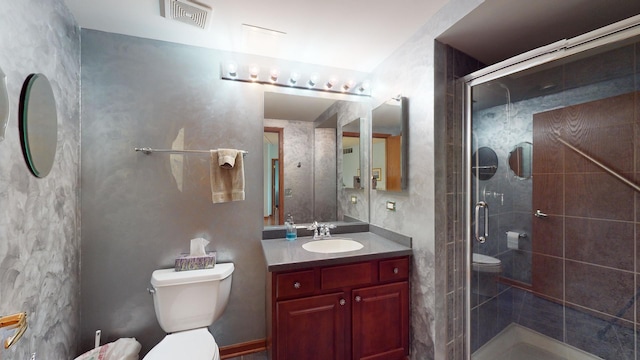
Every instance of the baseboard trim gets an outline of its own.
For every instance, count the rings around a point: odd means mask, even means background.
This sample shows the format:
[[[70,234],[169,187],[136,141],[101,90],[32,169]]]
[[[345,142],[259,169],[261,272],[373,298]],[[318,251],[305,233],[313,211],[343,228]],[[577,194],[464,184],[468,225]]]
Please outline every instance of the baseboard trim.
[[[228,359],[245,355],[253,353],[261,352],[266,350],[266,339],[259,339],[261,340],[256,340],[220,347],[220,354],[221,360]]]

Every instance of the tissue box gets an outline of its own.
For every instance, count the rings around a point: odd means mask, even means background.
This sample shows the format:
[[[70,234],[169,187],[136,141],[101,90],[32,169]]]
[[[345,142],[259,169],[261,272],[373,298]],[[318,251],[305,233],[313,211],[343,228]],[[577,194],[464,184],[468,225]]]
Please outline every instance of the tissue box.
[[[210,252],[203,256],[190,256],[189,254],[185,254],[175,259],[175,271],[182,271],[204,269],[210,269],[215,267],[216,261],[216,252]]]

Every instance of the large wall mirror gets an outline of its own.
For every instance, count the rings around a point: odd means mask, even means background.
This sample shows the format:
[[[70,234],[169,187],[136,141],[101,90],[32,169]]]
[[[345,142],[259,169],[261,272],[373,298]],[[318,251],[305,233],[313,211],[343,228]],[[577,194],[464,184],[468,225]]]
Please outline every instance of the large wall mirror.
[[[375,190],[393,191],[398,192],[406,189],[408,177],[408,101],[406,97],[399,96],[389,100],[372,110],[372,152],[371,187]]]
[[[6,76],[0,68],[0,141],[4,140],[6,127],[9,119],[9,102],[7,84],[6,80]]]
[[[371,108],[368,97],[351,101],[319,94],[307,96],[276,92],[264,92],[264,145],[263,149],[264,179],[264,226],[268,227],[282,225],[287,214],[291,214],[296,223],[357,221],[369,222],[368,198],[363,185],[358,188],[354,187],[354,176],[367,170],[361,168],[363,154],[367,153],[357,137],[358,144],[354,145],[354,137],[361,132],[361,127]],[[346,151],[358,157],[346,160]],[[344,138],[342,133],[348,135],[349,139]]]
[[[57,146],[57,114],[55,98],[49,80],[42,74],[31,74],[26,80],[22,88],[19,119],[20,137],[24,157],[31,172],[37,177],[41,178],[46,176],[50,171],[53,165]]]

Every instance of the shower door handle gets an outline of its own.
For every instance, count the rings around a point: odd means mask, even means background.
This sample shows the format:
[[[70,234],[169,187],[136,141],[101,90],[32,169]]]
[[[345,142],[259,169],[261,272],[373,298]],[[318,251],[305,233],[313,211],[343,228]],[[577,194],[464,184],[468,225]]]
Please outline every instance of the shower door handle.
[[[476,204],[475,209],[475,235],[477,242],[484,243],[489,235],[488,231],[489,229],[489,210],[488,205],[485,201],[481,201]],[[479,217],[480,209],[484,209],[484,230],[483,235],[480,235],[479,224]]]

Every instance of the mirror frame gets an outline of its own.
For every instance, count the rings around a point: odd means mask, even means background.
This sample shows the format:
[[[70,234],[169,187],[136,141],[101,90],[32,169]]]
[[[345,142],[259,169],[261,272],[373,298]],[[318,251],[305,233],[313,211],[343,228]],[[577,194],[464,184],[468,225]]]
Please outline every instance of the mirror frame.
[[[10,107],[8,95],[8,88],[7,83],[6,76],[0,68],[0,141],[4,141],[6,128],[9,120],[10,111]]]
[[[57,111],[55,97],[49,81],[44,74],[30,74],[25,81],[21,92],[20,103],[19,123],[20,138],[23,155],[29,169],[33,175],[39,178],[43,178],[51,171],[55,158],[57,143]]]
[[[408,98],[399,95],[384,102],[372,110],[371,120],[370,157],[370,171],[371,189],[373,190],[395,192],[404,192],[408,187],[409,142],[409,109]],[[400,132],[401,136],[401,142],[400,149],[401,153],[400,186],[400,190],[384,190],[376,189],[377,185],[377,181],[373,173],[373,162],[374,158],[373,153],[373,138],[377,136],[374,130],[375,120],[375,111],[383,106],[391,103],[393,106],[400,105],[400,119],[399,119],[401,128]]]

